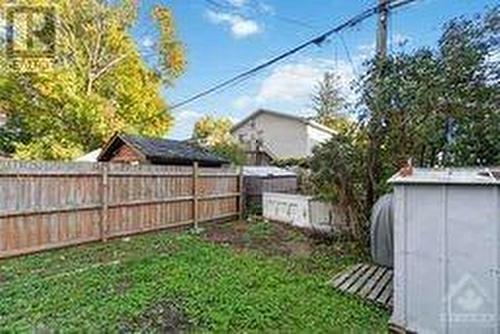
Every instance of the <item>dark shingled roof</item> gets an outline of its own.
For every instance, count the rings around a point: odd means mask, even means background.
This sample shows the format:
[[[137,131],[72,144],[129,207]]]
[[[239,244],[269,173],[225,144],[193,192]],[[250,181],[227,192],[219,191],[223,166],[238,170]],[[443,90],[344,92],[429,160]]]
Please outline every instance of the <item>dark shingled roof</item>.
[[[195,161],[207,166],[215,166],[229,163],[229,161],[212,153],[206,149],[192,143],[185,141],[181,141],[159,138],[145,137],[136,135],[120,134],[113,138],[111,143],[107,145],[105,149],[101,154],[98,160],[105,161],[110,159],[109,154],[116,148],[115,143],[120,140],[134,148],[145,156],[151,163],[164,164],[190,164]]]

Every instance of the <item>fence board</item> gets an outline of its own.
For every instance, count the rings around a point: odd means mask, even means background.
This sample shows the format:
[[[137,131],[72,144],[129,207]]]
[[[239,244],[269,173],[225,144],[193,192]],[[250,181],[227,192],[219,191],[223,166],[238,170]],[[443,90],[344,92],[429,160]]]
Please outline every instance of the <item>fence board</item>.
[[[240,209],[241,188],[237,170],[229,168],[198,168],[198,175],[194,178],[195,168],[188,166],[166,166],[84,163],[38,162],[2,161],[0,165],[0,258],[110,238],[120,236],[194,224],[195,220],[202,222],[238,217]]]

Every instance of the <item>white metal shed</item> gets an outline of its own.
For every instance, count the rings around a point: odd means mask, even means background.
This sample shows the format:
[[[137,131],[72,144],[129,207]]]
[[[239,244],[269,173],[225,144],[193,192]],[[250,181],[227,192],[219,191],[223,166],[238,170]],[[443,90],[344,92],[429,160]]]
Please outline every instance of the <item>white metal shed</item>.
[[[410,176],[405,177],[397,175],[390,180],[395,188],[394,261],[394,307],[390,323],[395,327],[420,333],[500,333],[500,173],[487,170],[417,170]]]

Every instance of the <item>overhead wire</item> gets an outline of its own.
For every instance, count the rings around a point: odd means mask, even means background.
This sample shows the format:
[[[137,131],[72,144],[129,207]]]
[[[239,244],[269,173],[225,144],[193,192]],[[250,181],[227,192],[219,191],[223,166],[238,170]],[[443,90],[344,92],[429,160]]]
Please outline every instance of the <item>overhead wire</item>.
[[[312,45],[321,46],[330,36],[347,28],[353,27],[370,17],[380,12],[383,7],[378,5],[367,9],[344,22],[336,26],[317,36],[310,39],[305,42],[282,53],[248,70],[234,76],[217,84],[180,102],[173,105],[170,109],[173,110],[193,102],[197,100],[229,86],[236,82],[240,82],[245,81],[247,77],[249,77],[278,62],[293,55],[306,48]],[[389,10],[393,10],[407,5],[419,0],[401,0],[399,1],[391,1],[389,4]],[[215,0],[206,0],[210,2]]]
[[[338,36],[340,40],[347,58],[356,77],[358,76],[358,73],[357,68],[351,56],[351,54],[345,40],[341,34],[338,34]]]

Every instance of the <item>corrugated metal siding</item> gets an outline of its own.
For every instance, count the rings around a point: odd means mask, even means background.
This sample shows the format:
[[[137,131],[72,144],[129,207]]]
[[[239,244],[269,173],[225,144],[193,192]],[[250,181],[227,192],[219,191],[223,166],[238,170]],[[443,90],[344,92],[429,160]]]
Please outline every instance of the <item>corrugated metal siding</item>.
[[[499,281],[500,217],[499,186],[493,182],[489,184],[481,181],[478,185],[465,180],[437,183],[426,179],[424,183],[410,182],[395,184],[395,255],[394,310],[390,322],[412,331],[442,333],[490,333],[499,331],[500,291]],[[468,304],[467,298],[476,299],[478,305]]]

